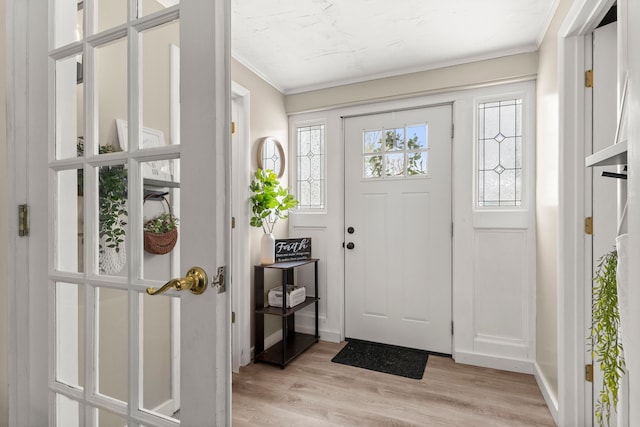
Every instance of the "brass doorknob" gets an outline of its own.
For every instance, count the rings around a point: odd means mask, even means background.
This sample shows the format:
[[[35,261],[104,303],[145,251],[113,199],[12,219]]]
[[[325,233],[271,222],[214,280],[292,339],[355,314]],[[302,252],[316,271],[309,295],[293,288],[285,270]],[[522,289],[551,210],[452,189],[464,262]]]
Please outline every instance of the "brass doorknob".
[[[201,267],[192,267],[187,273],[185,277],[181,278],[173,279],[168,282],[159,289],[153,288],[154,287],[147,288],[146,292],[150,295],[154,295],[161,294],[172,289],[177,291],[188,290],[197,295],[201,294],[207,289],[208,279],[206,272]]]

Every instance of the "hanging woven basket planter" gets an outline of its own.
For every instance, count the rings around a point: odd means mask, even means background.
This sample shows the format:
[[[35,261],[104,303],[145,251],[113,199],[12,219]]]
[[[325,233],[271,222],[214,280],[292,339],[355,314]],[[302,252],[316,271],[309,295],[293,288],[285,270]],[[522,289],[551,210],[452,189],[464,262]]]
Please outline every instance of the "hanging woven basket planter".
[[[173,215],[171,205],[163,195],[162,200],[168,206],[168,210],[146,222],[144,226],[144,248],[146,252],[159,255],[166,254],[174,249],[178,236],[177,226],[179,219]],[[144,201],[145,203],[153,194],[145,196]]]

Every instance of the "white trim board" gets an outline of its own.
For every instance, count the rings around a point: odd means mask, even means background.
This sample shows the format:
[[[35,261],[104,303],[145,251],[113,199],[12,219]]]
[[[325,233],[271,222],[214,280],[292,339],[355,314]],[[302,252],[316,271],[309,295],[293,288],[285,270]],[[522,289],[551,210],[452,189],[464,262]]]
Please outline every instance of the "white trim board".
[[[534,362],[530,360],[512,359],[476,353],[460,352],[455,352],[454,359],[456,363],[476,366],[495,369],[512,372],[527,374],[534,374]]]
[[[233,342],[232,347],[232,364],[234,372],[238,372],[239,368],[251,362],[251,310],[250,296],[252,292],[251,285],[251,267],[249,241],[249,228],[246,221],[241,220],[249,216],[248,195],[250,168],[250,154],[248,150],[250,139],[250,91],[232,80],[231,86],[233,102],[237,104],[238,112],[236,131],[238,141],[229,149],[232,153],[232,198],[233,214],[236,218],[236,225],[233,232],[232,247],[232,260],[230,285],[232,294],[232,310],[236,315],[236,323],[232,325]]]
[[[584,135],[585,131],[583,74],[585,69],[585,36],[591,33],[612,4],[612,0],[593,1],[581,0],[573,3],[558,33],[558,77],[560,109],[559,174],[559,195],[558,300],[558,424],[562,426],[591,425],[591,416],[587,415],[586,401],[587,389],[583,376],[582,360],[585,349],[585,260],[584,235],[576,223],[576,219],[585,217]]]
[[[538,386],[541,392],[549,410],[553,418],[557,426],[558,424],[558,403],[557,396],[554,395],[553,390],[546,378],[543,374],[537,362],[534,362],[534,375]]]

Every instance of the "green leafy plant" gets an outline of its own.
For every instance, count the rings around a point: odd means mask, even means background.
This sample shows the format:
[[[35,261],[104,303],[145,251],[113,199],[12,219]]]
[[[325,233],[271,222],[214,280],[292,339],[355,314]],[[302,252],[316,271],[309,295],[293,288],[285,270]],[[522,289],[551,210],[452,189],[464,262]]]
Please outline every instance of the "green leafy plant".
[[[127,198],[127,184],[128,180],[127,171],[124,165],[117,165],[113,166],[100,166],[98,180],[99,178],[99,235],[101,239],[100,248],[100,253],[104,252],[102,238],[105,237],[104,242],[106,247],[115,249],[116,253],[120,251],[120,245],[124,243],[126,232],[126,220],[128,213],[126,208]],[[111,145],[99,145],[99,154],[103,154],[112,153],[117,151],[115,147]],[[79,195],[83,195],[84,184],[82,175],[82,171],[78,171],[78,191]],[[84,141],[80,137],[77,144],[77,151],[80,156],[84,154]]]
[[[165,212],[146,222],[144,229],[145,231],[159,234],[168,232],[177,227],[179,219],[172,214],[167,212]]]
[[[258,169],[250,186],[250,190],[254,193],[250,198],[252,209],[252,215],[250,221],[250,225],[256,227],[262,227],[265,233],[272,233],[277,220],[287,218],[286,211],[296,206],[298,202],[293,195],[289,194],[288,190],[281,186],[274,171]]]
[[[618,403],[620,381],[624,371],[625,365],[622,345],[619,334],[620,320],[616,279],[617,251],[613,250],[600,258],[594,279],[595,285],[593,289],[591,340],[590,345],[593,359],[598,363],[603,374],[603,381],[596,405],[595,413],[596,419],[600,426],[610,425],[610,417],[612,410],[615,411]]]

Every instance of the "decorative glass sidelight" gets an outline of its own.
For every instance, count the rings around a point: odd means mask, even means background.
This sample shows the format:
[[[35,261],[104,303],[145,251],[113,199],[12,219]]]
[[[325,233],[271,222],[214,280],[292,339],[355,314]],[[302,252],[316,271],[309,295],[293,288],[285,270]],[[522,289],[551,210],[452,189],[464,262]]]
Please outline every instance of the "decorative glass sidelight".
[[[522,206],[522,161],[523,145],[522,122],[522,99],[513,99],[501,101],[482,103],[478,105],[477,154],[477,206],[482,207]]]
[[[324,209],[325,205],[326,168],[325,167],[325,128],[324,124],[314,124],[316,125],[301,126],[296,128],[297,145],[297,199],[299,200],[298,209],[303,210]]]

